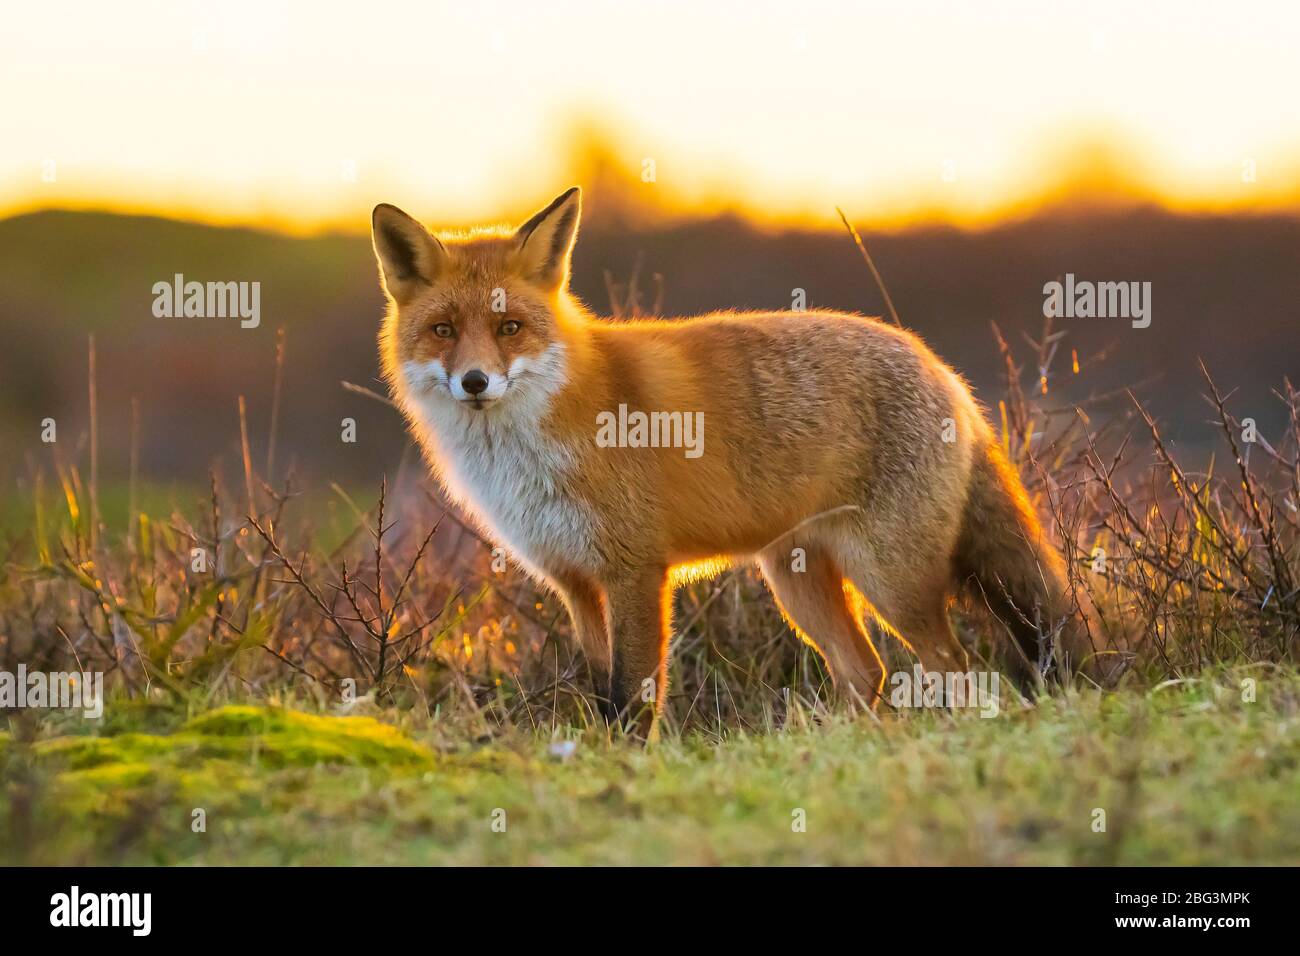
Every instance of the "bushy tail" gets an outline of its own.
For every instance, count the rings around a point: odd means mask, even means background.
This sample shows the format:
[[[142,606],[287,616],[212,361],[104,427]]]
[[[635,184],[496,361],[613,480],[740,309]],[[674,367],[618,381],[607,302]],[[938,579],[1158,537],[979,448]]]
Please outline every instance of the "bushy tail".
[[[957,580],[965,585],[975,604],[986,605],[1014,637],[1021,653],[1013,654],[1024,677],[1054,672],[1062,678],[1091,663],[1094,656],[1090,635],[1089,608],[1077,606],[1087,598],[1072,593],[1061,556],[1045,536],[1019,478],[999,444],[990,438],[974,464],[956,556]]]

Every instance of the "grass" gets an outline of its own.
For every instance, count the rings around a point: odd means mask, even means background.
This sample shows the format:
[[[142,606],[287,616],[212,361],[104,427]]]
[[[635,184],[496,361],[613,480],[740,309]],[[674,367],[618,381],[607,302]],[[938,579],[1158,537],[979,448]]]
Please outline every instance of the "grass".
[[[920,711],[874,721],[838,713],[816,721],[801,711],[772,733],[673,736],[643,750],[596,731],[507,732],[483,744],[449,739],[438,721],[416,723],[408,711],[385,715],[407,725],[405,731],[368,717],[321,716],[268,707],[227,706],[184,721],[170,708],[138,708],[104,736],[58,735],[56,727],[27,728],[35,739],[1,742],[8,783],[0,809],[7,863],[244,864],[1212,864],[1294,864],[1300,861],[1300,673],[1290,669],[1255,668],[1210,670],[1195,679],[1150,690],[1070,692],[1009,708],[994,719]],[[193,829],[197,807],[206,814],[204,832]],[[1095,829],[1098,808],[1106,812],[1104,833]]]

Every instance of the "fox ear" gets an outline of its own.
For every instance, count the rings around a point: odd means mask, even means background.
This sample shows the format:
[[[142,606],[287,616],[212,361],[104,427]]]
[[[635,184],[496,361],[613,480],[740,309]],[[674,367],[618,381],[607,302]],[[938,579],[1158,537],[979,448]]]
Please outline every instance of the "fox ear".
[[[557,289],[567,285],[571,252],[576,237],[581,207],[581,195],[579,187],[572,187],[522,225],[515,234],[521,256],[522,271],[525,277],[547,289]]]
[[[446,249],[421,224],[396,207],[388,204],[377,205],[372,214],[372,232],[374,249],[379,263],[384,287],[390,296],[399,303],[405,302],[423,285],[431,284],[446,264]]]

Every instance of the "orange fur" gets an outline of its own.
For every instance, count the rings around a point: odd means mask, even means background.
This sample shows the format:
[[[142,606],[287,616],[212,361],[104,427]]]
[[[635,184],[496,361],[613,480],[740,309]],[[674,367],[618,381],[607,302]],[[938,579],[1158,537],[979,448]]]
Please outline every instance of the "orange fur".
[[[867,318],[839,313],[721,313],[687,319],[616,321],[595,318],[567,291],[569,260],[578,225],[579,194],[571,189],[517,231],[497,229],[436,238],[392,206],[375,209],[375,246],[391,307],[380,337],[384,371],[399,405],[452,498],[566,602],[609,715],[637,713],[647,692],[657,708],[665,695],[671,583],[734,561],[757,561],[791,624],[821,651],[837,684],[870,700],[880,693],[884,669],[860,622],[867,606],[930,667],[951,669],[966,661],[945,614],[947,602],[965,573],[1004,583],[1009,606],[1038,605],[1042,614],[1059,615],[1064,606],[1059,556],[1040,544],[1037,524],[966,385],[914,335]],[[703,417],[698,457],[679,447],[605,447],[598,439],[600,421],[619,410]],[[482,401],[463,388],[475,371],[491,382]]]

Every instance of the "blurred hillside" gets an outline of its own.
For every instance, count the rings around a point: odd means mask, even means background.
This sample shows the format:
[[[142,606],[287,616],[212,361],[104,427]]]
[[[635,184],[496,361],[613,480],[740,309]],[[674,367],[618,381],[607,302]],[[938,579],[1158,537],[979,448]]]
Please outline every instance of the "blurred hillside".
[[[141,410],[141,471],[159,478],[201,482],[214,458],[232,463],[238,452],[237,395],[246,395],[254,456],[265,455],[277,327],[287,328],[287,364],[277,460],[323,478],[370,478],[395,464],[405,439],[393,410],[339,387],[344,379],[379,389],[375,337],[383,305],[368,237],[292,238],[264,232],[96,213],[42,212],[0,222],[0,434],[8,469],[41,452],[40,420],[55,417],[63,440],[86,430],[86,334],[97,338],[103,476],[119,476],[127,470],[131,397],[138,397]],[[1198,445],[1209,436],[1196,359],[1203,357],[1242,417],[1253,416],[1271,441],[1281,423],[1282,406],[1269,392],[1286,375],[1300,380],[1300,219],[1277,217],[1188,217],[1150,209],[1048,214],[978,233],[936,228],[865,237],[903,320],[988,397],[1003,370],[988,324],[996,320],[1015,347],[1042,327],[1043,284],[1070,271],[1083,280],[1152,282],[1154,319],[1148,329],[1134,329],[1123,319],[1061,319],[1056,327],[1068,333],[1051,387],[1063,403],[1160,376],[1141,389],[1177,444]],[[643,287],[662,274],[668,315],[723,308],[789,309],[794,288],[806,289],[808,305],[882,314],[884,305],[855,248],[843,232],[769,231],[730,217],[629,227],[592,204],[575,253],[574,289],[597,312],[607,309],[605,270],[622,281],[642,259]],[[197,281],[261,281],[261,327],[242,330],[237,319],[154,318],[151,286],[178,273]],[[349,415],[359,423],[355,445],[340,442],[340,420]],[[1078,379],[1068,375],[1070,348],[1077,349],[1083,368]],[[1090,357],[1110,346],[1104,363]]]

